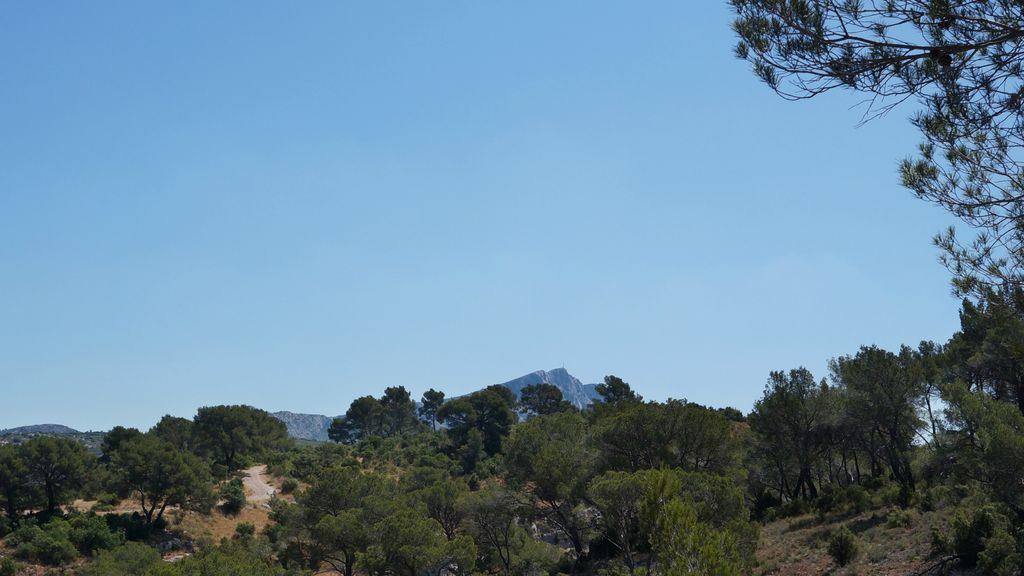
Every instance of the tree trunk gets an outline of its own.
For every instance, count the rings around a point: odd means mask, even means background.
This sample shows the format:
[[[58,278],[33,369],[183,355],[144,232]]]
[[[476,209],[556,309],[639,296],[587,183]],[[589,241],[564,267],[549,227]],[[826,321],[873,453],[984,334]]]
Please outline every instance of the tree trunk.
[[[48,504],[48,512],[52,512],[57,509],[56,496],[55,488],[52,480],[48,479],[45,482],[45,490],[47,498]]]

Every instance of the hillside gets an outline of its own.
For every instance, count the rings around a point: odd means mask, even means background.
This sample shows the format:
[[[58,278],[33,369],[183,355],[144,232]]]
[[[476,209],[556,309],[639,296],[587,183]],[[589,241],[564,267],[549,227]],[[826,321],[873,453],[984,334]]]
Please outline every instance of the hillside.
[[[879,507],[859,513],[825,514],[807,514],[766,523],[762,527],[757,550],[758,566],[754,574],[760,576],[815,576],[823,574],[834,574],[838,576],[900,576],[926,574],[968,575],[976,572],[965,570],[940,571],[928,569],[940,563],[942,558],[934,555],[932,549],[932,532],[946,530],[950,519],[950,511],[923,511],[916,509],[901,511],[896,507]],[[831,533],[844,526],[854,534],[857,545],[857,555],[847,567],[839,568],[827,552]]]

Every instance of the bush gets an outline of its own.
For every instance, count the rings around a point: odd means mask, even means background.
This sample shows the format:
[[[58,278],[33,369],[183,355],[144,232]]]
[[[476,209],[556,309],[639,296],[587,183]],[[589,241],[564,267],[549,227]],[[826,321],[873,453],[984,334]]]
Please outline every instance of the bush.
[[[41,527],[33,523],[27,524],[16,531],[8,540],[15,550],[15,556],[22,559],[57,566],[69,563],[78,557],[78,553],[69,538],[71,530],[70,525],[64,520],[56,518]]]
[[[251,537],[255,535],[255,526],[251,523],[246,522],[242,522],[236,526],[235,531],[235,537],[243,539]]]
[[[823,514],[840,510],[846,507],[848,501],[846,491],[840,487],[833,484],[826,484],[822,486],[818,497],[814,503],[814,507],[819,514]]]
[[[992,574],[996,576],[1019,576],[1024,568],[1024,559],[1018,550],[1016,540],[1005,530],[997,530],[994,534],[985,540],[985,547],[978,557],[978,565],[988,574]]]
[[[962,510],[956,513],[952,521],[952,551],[960,557],[960,563],[968,568],[984,564],[987,572],[998,573],[1000,565],[1012,563],[1019,560],[1015,553],[1015,544],[1009,533],[1009,520],[992,503],[978,508],[971,515]]]
[[[886,524],[887,528],[902,528],[909,527],[912,523],[912,519],[911,515],[908,511],[898,509],[889,513],[887,517]]]
[[[221,508],[225,514],[234,515],[238,515],[245,506],[246,502],[244,487],[242,480],[235,478],[223,484],[220,490],[220,498],[222,499]]]
[[[282,481],[281,490],[283,494],[290,494],[294,492],[298,489],[299,484],[297,480],[293,478],[286,478]]]
[[[804,499],[798,498],[785,503],[776,509],[778,518],[782,518],[798,516],[806,514],[811,511],[811,504]]]
[[[130,541],[144,541],[150,536],[150,529],[146,525],[142,516],[138,512],[129,514],[109,514],[103,517],[109,529],[113,532],[123,534],[124,538]],[[162,518],[159,522],[154,522],[153,529],[158,530],[162,530],[167,524]]]
[[[148,573],[148,569],[161,564],[160,554],[150,546],[134,542],[129,542],[112,550],[100,552],[94,561],[87,564],[78,572],[79,576],[136,576]]]
[[[113,510],[120,504],[121,499],[118,495],[111,493],[101,493],[96,498],[97,502],[92,506],[91,510],[98,512],[108,512]]]
[[[859,514],[865,512],[870,506],[870,498],[864,487],[857,485],[852,485],[846,488],[847,499],[851,510]]]
[[[766,514],[768,510],[779,506],[782,502],[779,498],[768,492],[766,491],[759,493],[754,501],[752,513],[754,518],[758,520],[767,521]]]
[[[0,576],[15,576],[18,571],[18,565],[13,559],[9,558],[5,558],[0,561]]]
[[[949,539],[941,530],[936,527],[932,527],[931,532],[931,552],[933,556],[940,556],[950,554],[953,548],[952,544]]]
[[[832,532],[827,550],[837,565],[844,566],[850,563],[857,555],[859,551],[859,546],[856,537],[845,525]]]
[[[958,511],[952,521],[952,549],[960,558],[961,563],[969,568],[977,565],[979,555],[984,548],[984,540],[991,536],[999,522],[999,513],[991,506],[985,506],[974,511],[973,515],[969,515],[962,511]]]
[[[82,554],[90,556],[101,550],[108,550],[123,544],[124,538],[122,531],[111,531],[105,519],[94,515],[80,515],[72,518],[70,522],[71,528],[69,538],[72,543]]]

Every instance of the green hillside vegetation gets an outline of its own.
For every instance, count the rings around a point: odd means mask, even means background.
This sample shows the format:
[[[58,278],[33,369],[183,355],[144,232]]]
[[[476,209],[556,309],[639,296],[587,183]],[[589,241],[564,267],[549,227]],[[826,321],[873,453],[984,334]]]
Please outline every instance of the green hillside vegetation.
[[[284,425],[261,410],[243,406],[202,407],[192,420],[167,416],[147,432],[117,426],[105,435],[98,458],[72,438],[40,436],[0,447],[0,490],[3,567],[59,566],[81,574],[302,574],[327,571],[346,575],[597,574],[606,575],[888,573],[882,568],[979,570],[991,574],[1016,574],[1022,567],[1024,424],[1012,355],[1023,332],[1021,294],[992,293],[985,303],[964,302],[961,331],[942,345],[927,342],[893,352],[869,346],[832,361],[829,377],[818,379],[804,368],[773,372],[749,415],[677,400],[646,402],[628,383],[612,375],[598,388],[603,400],[582,411],[562,401],[553,385],[524,390],[521,402],[500,385],[446,401],[434,390],[419,409],[403,386],[356,400],[330,430],[337,442],[297,445],[287,438]],[[239,470],[264,462],[290,494],[273,498],[258,530],[248,515]],[[224,518],[235,530],[219,541],[195,537],[189,529],[203,518]],[[180,561],[164,562],[154,546],[173,541]],[[79,497],[95,502],[91,512],[78,512],[69,505]]]

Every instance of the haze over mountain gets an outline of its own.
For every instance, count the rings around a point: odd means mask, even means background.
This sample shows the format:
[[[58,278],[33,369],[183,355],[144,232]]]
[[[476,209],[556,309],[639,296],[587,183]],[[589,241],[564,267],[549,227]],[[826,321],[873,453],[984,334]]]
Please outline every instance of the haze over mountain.
[[[500,384],[510,389],[519,398],[524,387],[543,383],[555,385],[562,392],[563,398],[578,408],[583,408],[599,398],[596,389],[597,384],[584,384],[564,368],[556,368],[549,370],[539,370]],[[270,414],[286,424],[290,436],[300,439],[323,441],[328,441],[328,430],[335,417],[316,414],[309,414],[281,411]]]

